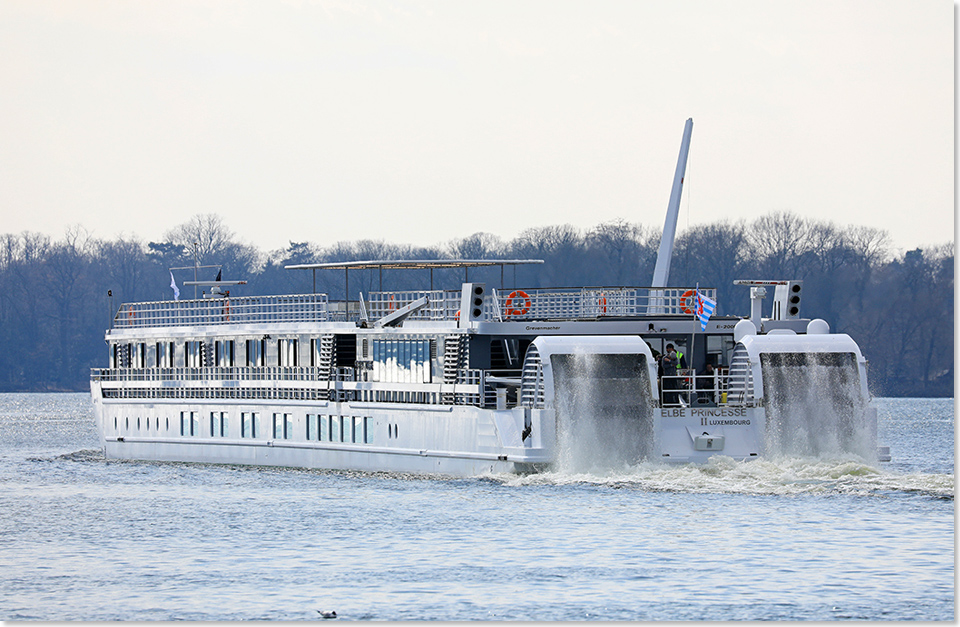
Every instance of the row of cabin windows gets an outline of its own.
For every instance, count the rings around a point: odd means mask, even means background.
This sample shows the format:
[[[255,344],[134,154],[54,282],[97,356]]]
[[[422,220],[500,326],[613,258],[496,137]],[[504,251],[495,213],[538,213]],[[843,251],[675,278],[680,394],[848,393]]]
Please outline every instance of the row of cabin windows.
[[[267,366],[267,341],[263,339],[248,339],[243,342],[243,363],[238,363],[236,340],[217,340],[210,342],[194,340],[181,343],[165,341],[148,344],[143,342],[113,345],[111,367],[141,369],[154,365],[159,368],[171,368],[177,365],[177,350],[182,351],[182,363],[186,368],[247,366],[258,367]],[[379,382],[430,383],[432,379],[432,360],[435,356],[435,342],[420,339],[376,340],[369,342],[364,338],[361,355],[371,360],[370,380]],[[311,338],[310,364],[301,363],[298,339],[278,339],[275,345],[276,366],[287,367],[305,365],[316,366],[320,364],[320,341]],[[148,359],[148,349],[154,350],[152,359]]]
[[[238,363],[236,340],[216,340],[212,342],[188,341],[181,343],[165,341],[148,344],[144,342],[124,344],[117,343],[112,346],[111,361],[111,368],[128,368],[141,369],[149,367],[170,368],[177,366],[178,351],[184,367],[197,368],[206,366],[227,367],[242,365],[254,367],[267,365],[267,341],[263,339],[248,339],[241,344],[245,348],[243,364]],[[276,364],[280,366],[319,365],[319,341],[311,340],[310,364],[300,364],[298,339],[281,339],[276,342]]]
[[[372,418],[367,416],[345,416],[314,414],[306,414],[306,441],[354,443],[373,443]],[[202,425],[201,412],[195,411],[180,411],[179,435],[186,437],[230,437],[229,412],[219,411],[210,412],[208,421]],[[263,437],[259,412],[240,412],[239,434],[242,439],[255,439]],[[272,427],[273,439],[294,440],[294,422],[292,413],[273,413]],[[136,417],[136,432],[160,432],[160,417],[152,419]],[[127,416],[122,424],[127,433],[131,431],[131,420]],[[389,425],[389,438],[397,438],[396,425]],[[114,416],[114,430],[119,433],[121,425],[119,417]],[[165,431],[170,432],[170,418],[165,418]]]

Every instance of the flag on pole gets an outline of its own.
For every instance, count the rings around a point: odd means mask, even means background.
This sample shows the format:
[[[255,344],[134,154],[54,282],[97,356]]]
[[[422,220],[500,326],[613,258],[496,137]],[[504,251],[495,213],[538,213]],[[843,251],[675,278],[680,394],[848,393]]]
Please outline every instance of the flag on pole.
[[[218,282],[222,280],[221,278],[222,276],[222,267],[218,272],[218,273],[215,280],[216,281]]]
[[[696,295],[696,307],[695,312],[700,321],[701,325],[702,331],[706,330],[707,324],[716,307],[716,301],[713,300],[701,294],[697,286]]]
[[[174,292],[174,301],[179,299],[180,292],[177,285],[176,285],[174,276],[170,270],[171,282],[170,286]]]

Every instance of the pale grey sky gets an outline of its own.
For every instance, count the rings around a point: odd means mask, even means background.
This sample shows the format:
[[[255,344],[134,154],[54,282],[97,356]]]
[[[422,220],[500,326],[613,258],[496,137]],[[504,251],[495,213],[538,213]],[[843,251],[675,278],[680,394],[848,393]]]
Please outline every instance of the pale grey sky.
[[[661,229],[685,118],[695,121],[679,228],[724,219],[751,219],[775,211],[886,229],[899,249],[954,241],[954,3],[944,0],[825,0],[780,3],[767,0],[584,1],[530,0],[451,2],[145,0],[136,2],[6,0],[0,6],[0,233],[37,231],[60,237],[68,225],[81,224],[100,238],[135,234],[148,241],[199,213],[217,213],[245,241],[268,251],[298,240],[322,244],[366,238],[430,245],[484,230],[509,239],[528,227],[569,223],[582,228],[618,218]]]

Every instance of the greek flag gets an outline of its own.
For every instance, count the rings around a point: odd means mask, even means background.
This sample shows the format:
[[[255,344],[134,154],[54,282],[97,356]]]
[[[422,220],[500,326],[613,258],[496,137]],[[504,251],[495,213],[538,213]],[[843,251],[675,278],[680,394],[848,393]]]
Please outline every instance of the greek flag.
[[[180,292],[177,285],[176,285],[174,276],[170,270],[171,282],[170,286],[174,292],[174,301],[179,299]]]
[[[696,305],[695,314],[700,320],[702,331],[706,330],[707,324],[716,307],[716,301],[713,300],[701,294],[697,286],[696,295]]]

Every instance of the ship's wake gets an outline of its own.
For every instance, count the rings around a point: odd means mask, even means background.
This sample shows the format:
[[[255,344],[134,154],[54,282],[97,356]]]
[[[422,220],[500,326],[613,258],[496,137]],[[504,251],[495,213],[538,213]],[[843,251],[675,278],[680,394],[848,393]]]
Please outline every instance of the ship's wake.
[[[643,462],[602,473],[577,473],[558,471],[529,475],[498,475],[495,479],[505,485],[520,486],[583,484],[655,492],[773,495],[837,494],[885,496],[911,493],[952,500],[954,496],[954,476],[950,474],[897,474],[852,455],[832,458],[798,457],[781,457],[740,461],[721,455],[715,455],[704,464],[671,464]]]

